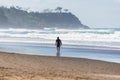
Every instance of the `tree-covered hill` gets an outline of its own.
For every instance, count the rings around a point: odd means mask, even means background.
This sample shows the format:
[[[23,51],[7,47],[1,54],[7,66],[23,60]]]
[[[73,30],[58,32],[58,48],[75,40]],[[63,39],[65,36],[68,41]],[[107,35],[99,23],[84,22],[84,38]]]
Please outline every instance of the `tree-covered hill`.
[[[25,28],[38,29],[47,27],[48,28],[70,28],[74,29],[79,28],[88,28],[88,26],[83,25],[80,21],[76,16],[69,12],[43,12],[42,13],[36,12],[30,12],[23,10],[19,8],[13,7],[8,8],[4,7],[0,7],[0,28]]]

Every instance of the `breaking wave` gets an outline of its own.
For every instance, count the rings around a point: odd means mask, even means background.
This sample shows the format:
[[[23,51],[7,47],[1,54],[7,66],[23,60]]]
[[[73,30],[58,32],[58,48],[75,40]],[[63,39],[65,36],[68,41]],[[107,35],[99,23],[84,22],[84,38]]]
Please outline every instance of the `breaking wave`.
[[[21,42],[38,43],[52,43],[50,44],[54,43],[55,40],[57,36],[59,36],[63,42],[65,44],[70,45],[68,44],[75,45],[89,45],[102,46],[106,46],[120,48],[120,29],[82,29],[76,30],[60,29],[51,29],[49,28],[33,30],[31,29],[17,29],[11,28],[9,29],[0,29],[0,42]]]

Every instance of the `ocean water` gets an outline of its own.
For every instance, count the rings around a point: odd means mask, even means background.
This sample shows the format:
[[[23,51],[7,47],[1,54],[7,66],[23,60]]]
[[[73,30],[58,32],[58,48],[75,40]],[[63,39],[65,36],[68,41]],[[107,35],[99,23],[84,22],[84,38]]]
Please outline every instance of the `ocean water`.
[[[80,29],[76,30],[56,29],[52,29],[46,28],[41,30],[23,29],[15,29],[11,28],[9,29],[0,29],[0,51],[9,52],[23,53],[27,54],[36,55],[46,55],[55,56],[56,54],[55,42],[56,38],[57,37],[59,36],[63,43],[61,51],[61,56],[74,57],[86,58],[107,61],[120,63],[120,29],[112,29],[114,28],[106,29]]]

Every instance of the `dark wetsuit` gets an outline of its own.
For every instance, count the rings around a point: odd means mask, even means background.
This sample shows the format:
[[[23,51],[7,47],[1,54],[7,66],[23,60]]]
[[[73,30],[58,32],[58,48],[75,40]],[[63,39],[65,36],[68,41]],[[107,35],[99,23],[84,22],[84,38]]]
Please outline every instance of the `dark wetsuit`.
[[[58,58],[60,55],[60,48],[62,44],[61,39],[60,41],[59,36],[56,41],[57,54]]]
[[[62,40],[58,39],[56,41],[56,46],[59,47],[62,45],[61,41]]]

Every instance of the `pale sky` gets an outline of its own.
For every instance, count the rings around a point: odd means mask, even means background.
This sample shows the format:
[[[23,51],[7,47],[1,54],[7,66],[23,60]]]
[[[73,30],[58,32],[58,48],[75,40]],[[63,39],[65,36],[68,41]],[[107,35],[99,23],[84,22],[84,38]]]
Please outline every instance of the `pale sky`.
[[[38,11],[40,12],[47,8],[53,9],[59,6],[65,8],[69,9],[69,11],[76,15],[81,21],[82,23],[91,27],[92,28],[97,28],[101,27],[104,28],[102,27],[109,28],[120,28],[120,0],[0,0],[0,6],[5,6],[9,7],[10,6],[19,6],[25,8],[30,8],[31,11]]]

